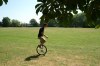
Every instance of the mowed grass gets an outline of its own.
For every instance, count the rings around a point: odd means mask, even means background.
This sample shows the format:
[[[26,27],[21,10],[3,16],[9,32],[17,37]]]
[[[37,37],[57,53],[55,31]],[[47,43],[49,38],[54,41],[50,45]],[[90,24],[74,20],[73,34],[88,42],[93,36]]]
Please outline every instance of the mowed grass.
[[[0,66],[100,66],[100,29],[86,28],[46,28],[45,32],[49,37],[46,43],[45,42],[46,47],[47,45],[48,51],[46,55],[47,56],[38,56],[36,52],[36,47],[39,43],[39,40],[37,39],[37,35],[39,28],[0,28]]]

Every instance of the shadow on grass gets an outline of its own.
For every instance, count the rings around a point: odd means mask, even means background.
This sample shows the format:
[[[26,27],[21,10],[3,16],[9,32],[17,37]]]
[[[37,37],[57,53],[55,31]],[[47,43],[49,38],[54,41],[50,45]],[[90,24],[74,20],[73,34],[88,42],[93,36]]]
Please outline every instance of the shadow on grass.
[[[39,58],[41,55],[37,55],[39,54],[31,56],[30,56],[26,58],[25,57],[25,61],[35,60]]]

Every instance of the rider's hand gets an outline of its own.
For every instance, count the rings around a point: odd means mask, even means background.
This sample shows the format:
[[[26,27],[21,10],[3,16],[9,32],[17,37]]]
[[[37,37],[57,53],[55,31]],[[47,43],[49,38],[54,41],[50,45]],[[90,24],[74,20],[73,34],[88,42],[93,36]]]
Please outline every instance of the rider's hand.
[[[49,37],[45,35],[44,35],[47,39]]]
[[[48,38],[48,36],[45,37]]]

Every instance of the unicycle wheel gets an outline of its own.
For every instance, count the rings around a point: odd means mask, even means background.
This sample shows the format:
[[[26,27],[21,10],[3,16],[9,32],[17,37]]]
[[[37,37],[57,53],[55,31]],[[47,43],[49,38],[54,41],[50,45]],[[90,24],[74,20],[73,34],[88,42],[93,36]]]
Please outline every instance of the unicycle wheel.
[[[45,55],[47,53],[47,49],[45,45],[38,45],[36,49],[37,53],[40,55]]]

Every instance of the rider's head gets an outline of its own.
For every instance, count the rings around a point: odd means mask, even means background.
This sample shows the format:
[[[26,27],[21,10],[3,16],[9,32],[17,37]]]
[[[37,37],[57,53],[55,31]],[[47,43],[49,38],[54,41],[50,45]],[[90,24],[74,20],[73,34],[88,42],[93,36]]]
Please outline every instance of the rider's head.
[[[44,28],[48,26],[47,22],[46,24],[45,22],[43,25]]]

